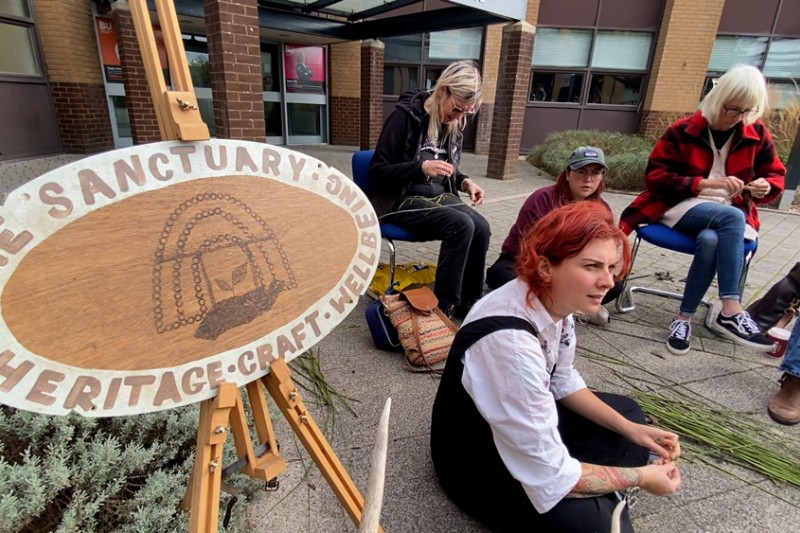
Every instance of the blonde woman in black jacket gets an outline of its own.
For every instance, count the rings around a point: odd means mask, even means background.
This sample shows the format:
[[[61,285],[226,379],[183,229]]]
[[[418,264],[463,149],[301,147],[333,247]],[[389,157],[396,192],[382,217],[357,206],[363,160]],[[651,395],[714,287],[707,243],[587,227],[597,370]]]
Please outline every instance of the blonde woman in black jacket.
[[[370,199],[381,221],[403,227],[422,241],[442,240],[434,290],[443,311],[463,317],[482,295],[484,282],[484,265],[490,237],[489,224],[483,217],[459,198],[459,192],[467,193],[473,206],[481,205],[484,198],[484,189],[459,171],[463,134],[467,118],[479,109],[481,101],[481,77],[475,63],[463,61],[451,64],[445,69],[432,91],[414,90],[404,93],[384,125],[369,169]]]

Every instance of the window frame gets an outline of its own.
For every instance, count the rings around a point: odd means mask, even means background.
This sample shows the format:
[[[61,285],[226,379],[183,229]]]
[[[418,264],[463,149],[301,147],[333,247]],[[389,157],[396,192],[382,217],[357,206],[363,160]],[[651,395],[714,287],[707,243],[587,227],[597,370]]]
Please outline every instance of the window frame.
[[[27,4],[28,10],[30,17],[25,17],[4,13],[0,13],[0,22],[11,25],[18,26],[28,29],[32,40],[33,55],[39,74],[21,74],[4,72],[0,72],[0,82],[13,82],[36,83],[47,84],[47,72],[40,44],[40,38],[37,26],[35,20],[35,14],[34,7],[31,0],[21,0]]]
[[[419,89],[424,89],[428,71],[435,69],[440,69],[447,66],[455,60],[451,59],[429,59],[430,37],[430,31],[414,35],[418,36],[420,42],[419,55],[418,59],[414,61],[408,60],[388,60],[384,59],[384,73],[387,68],[404,67],[412,67],[417,69],[417,86],[408,88],[403,90],[398,94],[388,94],[384,92],[382,96],[384,102],[390,102],[399,100],[399,95],[408,90]],[[486,34],[486,26],[481,28],[480,54],[478,59],[473,59],[481,72],[484,61]],[[382,90],[385,89],[385,81]]]
[[[573,67],[560,67],[544,66],[538,67],[533,64],[533,56],[531,62],[531,72],[527,96],[526,107],[566,108],[574,109],[609,110],[638,110],[643,105],[649,80],[652,63],[657,43],[658,29],[654,28],[646,29],[636,28],[603,27],[597,25],[588,27],[542,26],[541,29],[586,30],[593,32],[588,52],[587,67],[583,68]],[[615,32],[638,33],[651,35],[650,48],[647,55],[647,61],[644,70],[636,70],[605,68],[596,68],[592,66],[592,62],[597,41],[597,37],[600,32],[604,33]],[[618,75],[641,76],[641,80],[638,103],[634,104],[589,103],[591,84],[596,75]],[[538,73],[566,73],[583,75],[583,80],[579,100],[575,102],[565,102],[532,100],[534,77]]]
[[[767,41],[764,53],[758,65],[753,65],[763,73],[772,45],[775,40],[781,40],[790,39],[800,42],[800,36],[791,36],[782,34],[770,33],[741,33],[717,32],[715,39],[715,43],[718,38],[723,37],[740,37],[751,38],[766,37]],[[768,86],[772,83],[785,84],[794,84],[798,89],[799,93],[797,96],[796,101],[800,103],[800,82],[790,77],[784,77],[770,76],[764,75]],[[713,80],[717,79],[723,75],[726,71],[711,70],[707,67],[703,90],[702,97],[706,96],[708,84],[713,84]],[[775,109],[780,109],[770,103],[770,108]]]

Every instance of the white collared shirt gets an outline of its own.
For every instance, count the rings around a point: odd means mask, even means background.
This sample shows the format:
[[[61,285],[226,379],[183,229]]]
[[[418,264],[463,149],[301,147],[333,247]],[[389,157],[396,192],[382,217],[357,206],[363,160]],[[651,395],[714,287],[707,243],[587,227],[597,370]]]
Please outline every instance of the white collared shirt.
[[[585,383],[573,366],[576,340],[572,316],[556,323],[535,296],[532,307],[526,304],[528,285],[517,278],[478,301],[463,324],[488,316],[516,316],[532,322],[538,332],[538,339],[533,338],[528,331],[508,329],[495,332],[481,339],[465,352],[462,384],[483,417],[490,425],[498,452],[512,476],[521,483],[536,510],[540,513],[550,510],[574,488],[581,475],[581,463],[570,456],[558,433],[558,417],[555,402],[585,387]]]

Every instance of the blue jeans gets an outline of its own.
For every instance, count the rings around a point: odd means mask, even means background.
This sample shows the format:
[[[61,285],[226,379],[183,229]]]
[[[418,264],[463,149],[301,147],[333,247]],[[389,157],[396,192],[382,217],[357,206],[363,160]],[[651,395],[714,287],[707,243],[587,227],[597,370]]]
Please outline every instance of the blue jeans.
[[[719,292],[720,299],[729,299],[740,300],[739,286],[744,254],[744,241],[745,219],[743,211],[737,208],[713,202],[706,202],[692,208],[674,225],[674,229],[683,233],[696,236],[696,248],[687,278],[684,292],[680,307],[680,313],[686,316],[693,316],[716,274],[718,278]]]
[[[780,366],[781,371],[791,374],[796,377],[800,378],[800,327],[798,327],[796,322],[788,342],[786,353],[783,361]]]

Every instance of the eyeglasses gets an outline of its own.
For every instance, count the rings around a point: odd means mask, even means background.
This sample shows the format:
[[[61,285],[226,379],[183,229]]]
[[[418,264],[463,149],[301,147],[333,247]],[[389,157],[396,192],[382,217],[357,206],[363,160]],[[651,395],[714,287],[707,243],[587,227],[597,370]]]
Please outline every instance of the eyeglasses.
[[[594,181],[601,179],[605,173],[605,169],[595,170],[590,172],[585,169],[580,169],[572,171],[576,174],[582,179],[586,179],[588,178]]]
[[[452,101],[452,110],[454,113],[468,115],[472,115],[476,112],[474,110],[467,110],[457,105],[455,98],[452,94],[448,92],[449,95]]]
[[[746,118],[757,112],[757,109],[740,109],[736,107],[731,107],[723,106],[725,114],[728,118],[737,118],[739,117]]]

